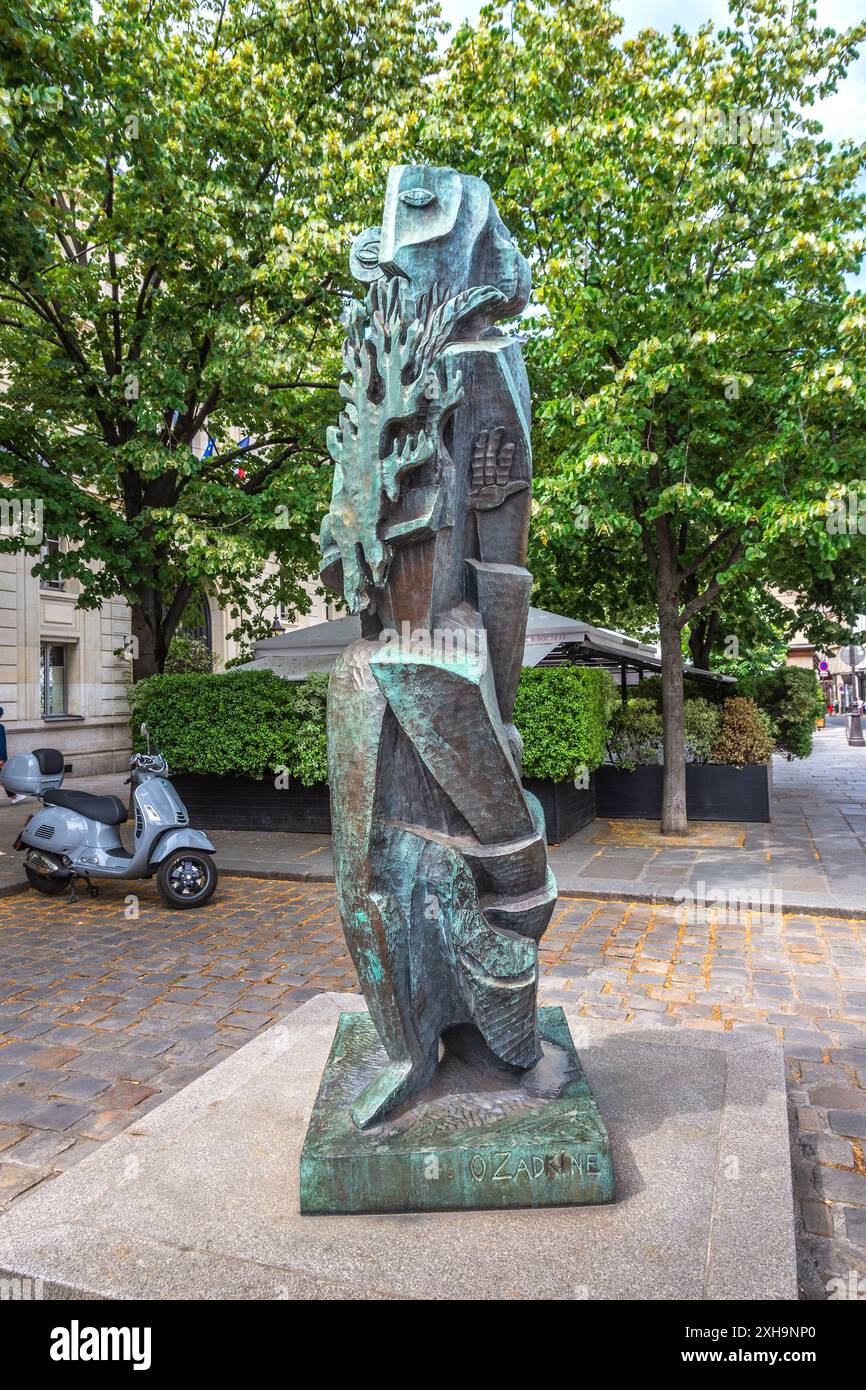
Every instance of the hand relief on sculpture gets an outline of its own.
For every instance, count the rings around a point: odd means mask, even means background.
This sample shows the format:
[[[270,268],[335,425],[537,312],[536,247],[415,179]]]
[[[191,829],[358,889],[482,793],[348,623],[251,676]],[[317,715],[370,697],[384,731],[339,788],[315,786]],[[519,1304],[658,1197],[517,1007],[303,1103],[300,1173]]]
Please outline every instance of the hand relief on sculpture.
[[[361,618],[363,638],[348,648],[334,667],[329,694],[329,763],[337,888],[345,934],[368,1006],[389,1061],[356,1098],[352,1112],[359,1127],[372,1126],[430,1083],[443,1045],[493,1067],[530,1069],[541,1057],[537,1024],[538,944],[555,906],[556,885],[548,868],[542,808],[520,783],[521,740],[511,721],[523,652],[531,579],[525,567],[531,482],[529,394],[519,341],[499,331],[494,322],[520,311],[529,296],[529,269],[508,235],[484,181],[446,169],[403,165],[390,171],[382,225],[357,238],[349,262],[368,290],[350,306],[343,354],[342,413],[327,442],[334,465],[332,501],[321,528],[322,577]]]

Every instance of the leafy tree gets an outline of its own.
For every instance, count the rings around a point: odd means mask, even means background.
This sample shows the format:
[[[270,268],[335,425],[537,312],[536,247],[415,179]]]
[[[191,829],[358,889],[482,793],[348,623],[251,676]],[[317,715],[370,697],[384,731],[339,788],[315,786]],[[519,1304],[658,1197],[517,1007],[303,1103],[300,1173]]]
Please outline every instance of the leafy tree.
[[[574,531],[550,535],[545,526],[547,515],[538,508],[539,514],[530,532],[529,566],[533,575],[533,604],[578,620],[625,632],[641,640],[658,641],[657,622],[651,577],[642,558],[636,557],[621,536],[602,536],[579,525]]]
[[[323,433],[335,410],[341,292],[348,283],[346,238],[375,219],[386,169],[412,145],[423,82],[436,58],[437,10],[428,0],[381,0],[364,8],[349,0],[229,0],[211,7],[189,0],[86,0],[0,0],[0,425],[6,498],[42,500],[45,535],[68,538],[68,547],[37,565],[37,574],[77,578],[83,608],[120,592],[131,604],[136,679],[163,669],[173,633],[192,594],[211,587],[229,604],[310,606],[300,582],[316,568],[315,535],[331,481]],[[255,585],[270,553],[280,562],[274,579]],[[23,543],[7,528],[1,543],[8,551]],[[198,456],[191,446],[205,434],[213,442]]]
[[[176,632],[171,642],[165,664],[165,674],[213,673],[213,653],[204,641],[184,636]]]
[[[639,550],[653,584],[663,660],[665,776],[662,829],[671,834],[686,830],[682,673],[684,640],[724,595],[768,576],[825,584],[858,539],[826,526],[832,499],[862,486],[866,466],[864,338],[866,297],[847,283],[862,263],[864,198],[858,190],[866,149],[846,142],[834,149],[806,113],[815,100],[836,90],[866,33],[863,23],[841,35],[818,25],[809,0],[733,0],[729,27],[663,35],[649,30],[620,45],[619,22],[603,0],[487,8],[476,32],[465,27],[455,39],[436,138],[447,142],[455,162],[472,162],[496,184],[506,221],[533,253],[539,313],[528,321],[530,363],[544,431],[537,454],[538,521],[556,544],[573,535],[575,507],[586,507],[593,530]]]

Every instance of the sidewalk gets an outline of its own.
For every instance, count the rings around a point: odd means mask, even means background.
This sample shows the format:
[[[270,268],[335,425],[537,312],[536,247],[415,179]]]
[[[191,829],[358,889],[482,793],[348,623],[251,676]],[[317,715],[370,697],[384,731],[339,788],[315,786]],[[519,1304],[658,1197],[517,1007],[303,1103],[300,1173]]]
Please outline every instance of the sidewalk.
[[[848,747],[842,722],[816,732],[813,753],[809,760],[789,762],[777,756],[773,767],[774,789],[773,816],[771,824],[739,823],[712,826],[693,822],[689,839],[677,842],[654,832],[653,822],[594,821],[550,854],[562,895],[625,896],[647,901],[667,901],[685,889],[706,895],[723,892],[743,898],[761,895],[773,907],[779,893],[781,911],[831,912],[837,915],[862,915],[866,909],[866,749]]]
[[[693,824],[689,838],[679,841],[660,836],[654,823],[596,820],[561,845],[551,847],[550,860],[562,897],[625,898],[641,901],[672,902],[685,890],[708,899],[720,893],[760,901],[765,910],[819,912],[854,916],[866,914],[866,749],[849,748],[841,723],[816,733],[813,756],[805,761],[774,760],[775,799],[772,824]],[[334,878],[330,837],[297,833],[212,831],[222,873],[326,882]],[[19,858],[10,845],[35,802],[13,806],[0,803],[0,893],[14,890],[24,880]],[[75,788],[128,796],[121,774],[73,781]]]

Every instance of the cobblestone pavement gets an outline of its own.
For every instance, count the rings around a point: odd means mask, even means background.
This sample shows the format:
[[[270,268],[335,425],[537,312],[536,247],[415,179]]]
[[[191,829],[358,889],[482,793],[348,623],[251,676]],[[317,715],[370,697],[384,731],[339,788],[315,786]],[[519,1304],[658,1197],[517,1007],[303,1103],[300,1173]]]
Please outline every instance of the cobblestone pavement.
[[[196,913],[163,910],[151,885],[141,890],[139,918],[127,921],[122,885],[107,885],[99,898],[70,905],[29,894],[0,900],[0,1203],[6,1204],[74,1163],[319,990],[356,988],[339,926],[332,885],[224,879],[215,901]],[[774,920],[681,922],[671,907],[562,899],[542,946],[542,997],[548,1002],[567,1002],[587,1016],[620,1018],[637,1026],[723,1030],[782,1041],[786,1052],[801,1282],[805,1297],[825,1298],[827,1280],[866,1274],[866,920],[790,916]]]
[[[99,897],[72,905],[31,893],[0,899],[0,1208],[53,1173],[64,1170],[320,990],[355,990],[356,984],[335,907],[333,887],[249,879],[223,880],[213,902],[194,912],[164,909],[153,885],[140,885],[138,920],[125,918],[127,885],[104,884]]]

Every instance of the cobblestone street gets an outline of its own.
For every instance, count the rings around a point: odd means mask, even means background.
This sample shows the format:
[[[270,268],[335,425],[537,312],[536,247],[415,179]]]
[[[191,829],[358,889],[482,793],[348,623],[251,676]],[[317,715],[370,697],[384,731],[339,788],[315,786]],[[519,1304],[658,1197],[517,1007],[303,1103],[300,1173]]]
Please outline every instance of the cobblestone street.
[[[29,893],[0,900],[0,1202],[4,1205],[73,1164],[318,991],[356,987],[336,913],[332,885],[224,878],[216,899],[197,914],[165,911],[150,884],[141,893],[138,917],[127,921],[122,885],[106,885],[99,898],[70,905]],[[571,1004],[580,1014],[629,1020],[635,1027],[731,1030],[783,1042],[787,1061],[801,1284],[806,1297],[825,1298],[827,1280],[866,1272],[866,920],[803,916],[729,923],[710,913],[706,921],[683,923],[671,907],[562,899],[542,946],[543,1002]]]

